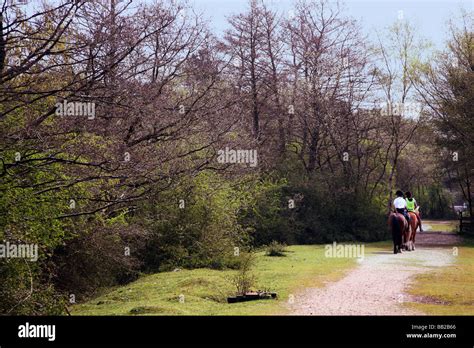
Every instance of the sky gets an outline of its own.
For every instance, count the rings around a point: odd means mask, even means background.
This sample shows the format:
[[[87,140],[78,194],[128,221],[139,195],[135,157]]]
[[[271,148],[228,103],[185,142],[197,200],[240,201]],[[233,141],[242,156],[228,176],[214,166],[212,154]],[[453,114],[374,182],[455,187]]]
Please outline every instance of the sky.
[[[418,34],[432,42],[438,48],[442,48],[448,37],[447,32],[447,21],[451,18],[455,18],[460,14],[459,8],[474,11],[474,0],[349,0],[341,1],[345,8],[344,13],[358,20],[364,32],[370,37],[374,38],[376,30],[380,31],[399,20],[399,16],[415,25]],[[189,0],[193,7],[210,19],[210,23],[216,34],[224,32],[228,25],[226,20],[227,16],[241,12],[247,7],[248,0]],[[287,16],[296,0],[263,0],[270,6]]]
[[[376,31],[380,32],[401,18],[415,25],[417,34],[434,44],[435,48],[442,49],[448,37],[447,22],[450,18],[456,18],[460,13],[461,8],[470,11],[474,11],[474,0],[340,0],[346,15],[358,20],[364,33],[368,35],[370,39],[376,41]],[[188,2],[198,13],[202,13],[209,21],[214,33],[221,36],[228,27],[227,16],[245,11],[248,6],[248,0],[183,0]],[[288,16],[296,0],[262,0],[283,15]],[[28,0],[27,8],[32,8],[42,0]],[[157,0],[131,0],[136,3],[143,1],[150,2]]]

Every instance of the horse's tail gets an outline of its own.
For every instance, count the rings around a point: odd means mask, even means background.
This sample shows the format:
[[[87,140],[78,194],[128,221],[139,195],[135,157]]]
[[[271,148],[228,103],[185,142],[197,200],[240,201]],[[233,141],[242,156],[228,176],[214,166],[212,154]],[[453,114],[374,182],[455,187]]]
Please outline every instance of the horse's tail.
[[[401,231],[401,227],[397,217],[396,214],[392,214],[391,217],[392,234],[393,240],[397,245],[400,244]]]
[[[395,214],[392,214],[391,217],[391,222],[392,230],[395,232],[399,231],[400,229],[399,223]]]

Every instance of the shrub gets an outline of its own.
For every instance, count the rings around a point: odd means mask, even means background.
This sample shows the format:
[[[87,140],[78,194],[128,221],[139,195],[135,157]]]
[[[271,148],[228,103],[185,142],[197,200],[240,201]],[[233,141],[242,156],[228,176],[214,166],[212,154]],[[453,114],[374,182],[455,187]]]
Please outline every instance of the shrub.
[[[143,231],[134,227],[119,225],[105,226],[101,224],[96,225],[86,230],[78,237],[65,242],[63,246],[57,248],[51,261],[55,268],[53,279],[58,289],[66,293],[73,293],[78,300],[80,296],[87,297],[94,294],[101,288],[118,284],[124,284],[137,278],[140,266],[139,254],[141,254],[146,237]]]
[[[232,278],[232,282],[236,289],[237,295],[243,295],[251,290],[255,283],[256,278],[253,272],[253,268],[255,264],[255,254],[248,252],[250,253],[241,253],[239,257],[241,261],[239,265],[239,269],[237,270],[237,274]]]
[[[0,314],[5,315],[58,315],[65,314],[65,297],[60,295],[56,290],[53,285],[46,283],[47,274],[41,270],[38,264],[34,264],[24,260],[18,259],[11,259],[0,262],[0,278],[1,282],[0,291]]]
[[[147,232],[149,236],[143,256],[144,260],[144,270],[148,272],[172,270],[177,267],[194,268],[235,268],[232,256],[235,247],[245,246],[248,242],[247,232],[237,222],[237,213],[244,199],[242,191],[215,174],[204,172],[193,178],[187,178],[180,185],[169,191],[154,195],[154,199],[146,202],[140,207],[140,211],[131,222],[141,225]],[[184,202],[184,206],[179,206],[181,198]]]
[[[266,255],[269,256],[285,256],[286,248],[286,244],[282,244],[276,241],[273,241],[267,246],[266,251]]]

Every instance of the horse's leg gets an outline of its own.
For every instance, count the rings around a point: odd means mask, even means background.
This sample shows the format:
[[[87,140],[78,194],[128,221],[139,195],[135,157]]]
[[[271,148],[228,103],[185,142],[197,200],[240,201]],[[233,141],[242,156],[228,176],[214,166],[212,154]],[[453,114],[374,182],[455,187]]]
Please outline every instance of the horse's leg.
[[[397,244],[398,240],[397,237],[398,223],[395,216],[392,214],[389,215],[388,223],[391,229],[392,234],[393,246],[393,253],[396,254],[397,254]]]
[[[406,245],[407,251],[411,251],[410,248],[411,229],[411,221],[410,223],[409,221],[408,226],[406,233]]]
[[[403,225],[401,233],[401,237],[400,240],[401,244],[401,248],[406,248],[406,232],[405,225]]]
[[[416,232],[416,228],[413,234],[412,241],[413,245],[413,249],[415,252],[415,244]],[[418,226],[420,229],[421,232],[421,226],[419,220],[418,221]]]
[[[408,251],[412,251],[411,235],[411,233],[409,233],[408,241],[407,245],[408,247]]]
[[[410,250],[409,248],[410,232],[410,223],[408,223],[407,229],[405,231],[405,250],[409,251]]]
[[[408,223],[407,229],[406,227],[404,234],[403,235],[403,244],[404,250],[410,251],[409,250],[409,231],[410,227]]]
[[[404,249],[404,244],[405,232],[403,228],[400,232],[401,232],[397,241],[397,245],[398,253],[402,253],[403,247]],[[404,228],[404,226],[401,227]]]
[[[415,220],[412,226],[410,240],[411,246],[411,250],[415,251],[415,241],[416,231],[420,225],[420,221],[416,215],[415,213]]]
[[[401,253],[402,253],[403,242],[404,234],[404,230],[406,226],[405,218],[401,221],[398,220],[397,215],[391,215],[390,217],[390,221],[389,221],[392,228],[392,235],[394,246],[394,254]],[[402,222],[403,220],[405,224],[403,223]]]
[[[410,222],[409,241],[409,245],[410,251],[414,251],[414,238],[418,224],[418,220],[415,214],[410,214]]]

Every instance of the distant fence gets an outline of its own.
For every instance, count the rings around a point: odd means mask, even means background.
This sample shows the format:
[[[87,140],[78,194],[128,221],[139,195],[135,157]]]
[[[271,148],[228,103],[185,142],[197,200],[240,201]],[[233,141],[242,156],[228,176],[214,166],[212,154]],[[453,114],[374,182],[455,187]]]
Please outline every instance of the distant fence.
[[[464,217],[462,216],[462,212],[460,212],[459,215],[460,216],[459,219],[460,223],[459,224],[459,229],[460,233],[471,235],[473,235],[474,237],[474,222],[472,218],[473,217]]]

